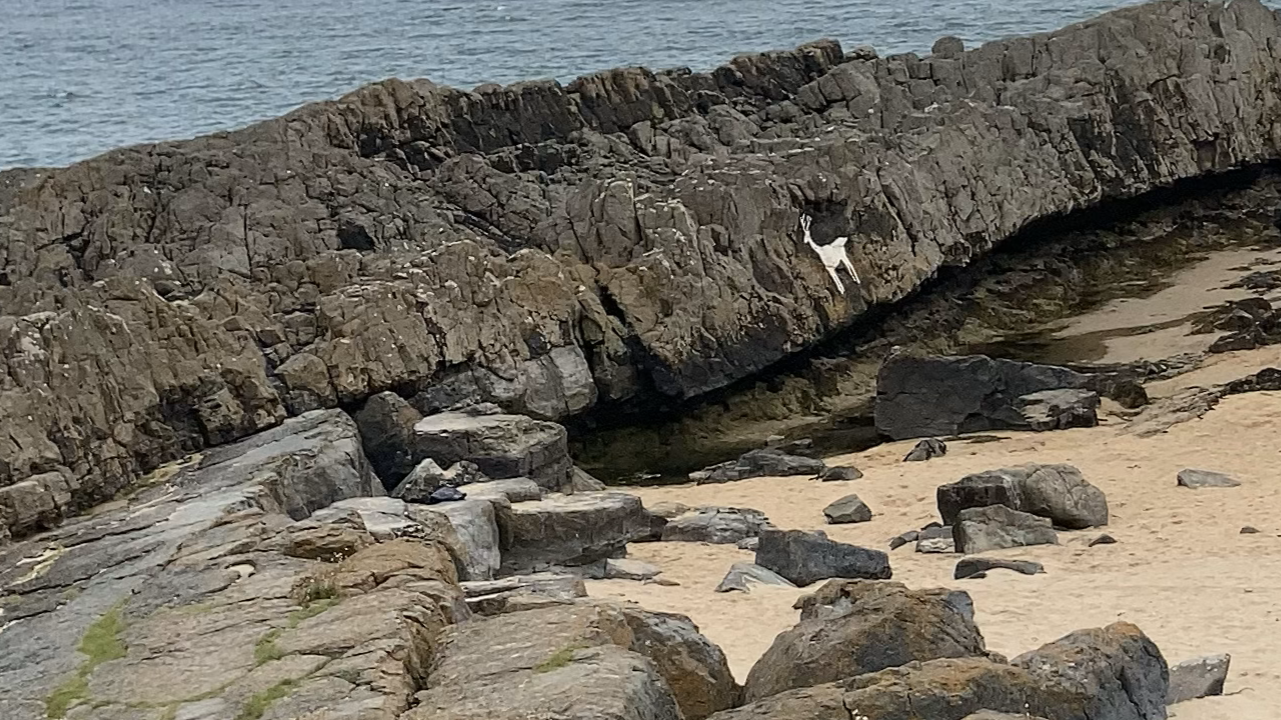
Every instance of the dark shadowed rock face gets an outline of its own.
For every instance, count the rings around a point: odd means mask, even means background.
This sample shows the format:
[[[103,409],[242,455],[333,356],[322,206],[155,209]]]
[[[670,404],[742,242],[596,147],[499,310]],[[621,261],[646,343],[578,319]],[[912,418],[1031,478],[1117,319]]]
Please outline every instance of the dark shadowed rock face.
[[[0,487],[46,475],[35,487],[64,515],[106,498],[164,462],[271,427],[288,415],[350,403],[393,389],[425,416],[485,401],[542,420],[573,415],[602,402],[691,398],[751,375],[864,317],[869,308],[903,299],[946,266],[965,265],[1034,220],[1281,156],[1278,56],[1281,20],[1255,0],[1222,4],[1195,1],[1129,8],[1046,35],[997,41],[968,51],[945,42],[936,57],[848,55],[833,41],[738,59],[709,73],[615,69],[570,83],[536,82],[470,92],[394,79],[244,129],[188,141],[132,147],[37,176],[7,173],[0,201],[0,425]]]
[[[796,626],[780,634],[752,669],[744,686],[748,702],[796,688],[811,686],[918,661],[947,657],[980,656],[984,651],[984,641],[973,621],[972,607],[967,594],[944,590],[909,590],[900,583],[834,580],[812,595],[799,599],[803,619]]]
[[[889,579],[892,574],[887,553],[832,541],[818,535],[796,530],[786,531],[771,529],[761,532],[755,563],[772,571],[799,586],[806,586],[823,579],[836,578],[861,579]]]
[[[945,436],[999,429],[1054,429],[1072,426],[1073,411],[1059,409],[1066,401],[1045,395],[1045,391],[1086,387],[1089,377],[1065,368],[977,356],[953,357],[915,357],[900,354],[886,361],[877,376],[876,425],[880,432],[896,440],[918,437]],[[1079,407],[1083,401],[1073,396],[1071,408]]]

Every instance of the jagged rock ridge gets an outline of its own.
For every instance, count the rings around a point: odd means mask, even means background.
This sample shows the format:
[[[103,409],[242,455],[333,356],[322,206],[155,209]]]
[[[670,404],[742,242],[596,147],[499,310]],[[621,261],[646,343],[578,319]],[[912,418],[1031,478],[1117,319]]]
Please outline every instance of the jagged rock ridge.
[[[386,81],[245,129],[187,141],[125,148],[64,169],[0,174],[0,524],[21,535],[109,496],[162,462],[275,425],[286,417],[395,390],[425,414],[463,402],[494,401],[511,411],[552,419],[640,396],[691,397],[747,376],[851,323],[871,306],[901,299],[946,265],[964,264],[1031,221],[1187,178],[1276,159],[1281,150],[1278,16],[1253,0],[1230,3],[1166,2],[1121,10],[1051,34],[994,42],[963,54],[947,43],[932,57],[847,55],[833,41],[738,59],[710,73],[618,69],[562,85],[543,81],[461,92],[426,82]]]

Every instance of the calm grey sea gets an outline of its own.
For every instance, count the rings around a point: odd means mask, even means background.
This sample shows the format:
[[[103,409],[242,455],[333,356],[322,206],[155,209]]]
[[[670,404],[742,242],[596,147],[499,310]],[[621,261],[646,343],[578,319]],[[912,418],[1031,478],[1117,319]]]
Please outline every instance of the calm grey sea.
[[[1120,0],[620,0],[0,0],[0,166],[62,165],[125,144],[185,137],[244,125],[385,77],[426,78],[461,87],[545,77],[564,79],[619,65],[708,69],[738,53],[791,47],[820,37],[836,37],[849,47],[869,43],[882,52],[927,51],[936,37],[950,33],[971,42],[1056,28],[1126,3]]]

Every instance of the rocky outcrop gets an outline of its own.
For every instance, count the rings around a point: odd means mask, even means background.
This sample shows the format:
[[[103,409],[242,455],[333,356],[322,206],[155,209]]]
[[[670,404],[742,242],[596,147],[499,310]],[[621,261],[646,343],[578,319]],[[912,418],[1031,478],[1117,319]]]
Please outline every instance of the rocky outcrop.
[[[1098,395],[1086,389],[1094,383],[1091,377],[1065,368],[977,356],[951,357],[918,357],[900,355],[888,359],[878,374],[875,413],[877,430],[895,440],[920,437],[947,436],[991,430],[1048,430],[1097,424]]]
[[[504,615],[451,628],[446,632],[417,707],[403,717],[408,720],[549,716],[610,718],[620,720],[676,720],[683,717],[698,720],[735,704],[739,692],[721,651],[706,640],[686,618],[601,603],[580,603]]]
[[[492,400],[510,411],[548,420],[631,399],[688,399],[750,375],[914,291],[942,267],[967,264],[1032,221],[1201,175],[1275,159],[1280,155],[1276,16],[1255,0],[1230,3],[1166,2],[1123,10],[1046,35],[1004,40],[963,52],[950,45],[931,57],[846,54],[832,41],[737,60],[708,73],[616,69],[569,83],[539,82],[467,92],[420,82],[389,81],[240,130],[188,141],[125,148],[64,169],[9,177],[0,200],[0,422],[10,433],[0,445],[0,486],[41,478],[21,492],[46,495],[59,516],[106,498],[164,462],[271,427],[287,416],[396,391],[424,416]]]
[[[1070,529],[1078,529],[1106,525],[1108,521],[1108,507],[1106,497],[1100,489],[1086,481],[1077,468],[1064,464],[1048,465],[1029,464],[968,475],[956,482],[940,486],[936,493],[940,513],[946,526],[954,524],[962,510],[1001,504],[1011,509],[1050,519],[1055,525]]]
[[[988,711],[1022,717],[1043,717],[1058,720],[1165,720],[1165,706],[1153,704],[1158,694],[1166,691],[1165,662],[1148,639],[1132,625],[1119,623],[1107,628],[1077,632],[1007,664],[987,658],[947,658],[913,663],[818,686],[787,691],[714,716],[715,720],[847,720],[854,716],[884,720],[959,720]]]
[[[985,651],[983,638],[974,623],[972,604],[965,593],[943,590],[910,590],[901,584],[859,580],[830,582],[814,594],[801,598],[796,605],[802,609],[801,622],[780,634],[753,667],[744,686],[748,702],[796,688],[811,686],[919,661],[948,657],[981,656]]]
[[[1048,683],[1070,689],[1088,698],[1081,706],[1082,713],[1088,718],[1114,718],[1118,720],[1165,720],[1165,707],[1169,684],[1169,673],[1166,661],[1155,644],[1134,625],[1127,623],[1115,623],[1105,628],[1077,631],[1013,660],[1013,664]]]
[[[527,572],[559,566],[581,566],[622,554],[628,543],[648,536],[650,532],[649,514],[645,512],[639,498],[625,493],[608,492],[554,495],[538,501],[513,503],[503,522],[502,571],[507,574]]]
[[[6,627],[0,638],[0,716],[13,720],[42,720],[65,717],[100,720],[128,717],[193,717],[227,720],[272,712],[272,717],[294,717],[323,707],[334,720],[392,720],[410,707],[440,629],[466,617],[452,551],[439,525],[406,521],[401,539],[371,524],[354,508],[327,509],[302,520],[318,503],[382,489],[367,466],[353,422],[338,410],[309,413],[183,465],[167,467],[153,485],[61,527],[7,547],[0,560]]]

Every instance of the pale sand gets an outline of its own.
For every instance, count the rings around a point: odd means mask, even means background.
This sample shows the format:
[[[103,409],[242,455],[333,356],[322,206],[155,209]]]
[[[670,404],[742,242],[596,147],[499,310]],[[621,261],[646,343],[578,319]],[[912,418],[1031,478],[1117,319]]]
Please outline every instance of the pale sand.
[[[646,504],[665,500],[757,508],[782,528],[825,529],[833,539],[885,550],[890,537],[936,519],[934,488],[971,472],[1028,462],[1071,462],[1107,493],[1113,520],[1106,529],[1120,544],[1087,548],[1099,530],[1060,533],[1061,545],[1002,551],[993,555],[1042,561],[1048,573],[1032,577],[997,570],[984,580],[951,580],[957,556],[917,555],[910,545],[891,553],[895,579],[914,587],[947,586],[966,590],[974,597],[980,626],[991,649],[1012,657],[1073,630],[1123,620],[1135,622],[1156,641],[1170,662],[1223,651],[1234,656],[1226,696],[1176,706],[1172,716],[1180,720],[1272,720],[1281,706],[1281,446],[1278,442],[1281,393],[1258,393],[1229,397],[1201,420],[1175,426],[1165,434],[1145,439],[1123,433],[1117,419],[1097,428],[1040,434],[998,433],[1009,439],[981,444],[954,441],[947,456],[924,463],[900,462],[912,443],[896,443],[829,461],[857,465],[867,476],[850,483],[822,483],[801,478],[765,478],[718,485],[638,489]],[[680,587],[619,581],[589,582],[591,595],[625,598],[652,609],[687,614],[726,652],[740,680],[777,634],[797,621],[791,604],[802,591],[756,587],[750,594],[712,592],[732,562],[751,561],[753,554],[731,547],[688,543],[632,544],[630,556],[658,564]],[[877,513],[870,523],[825,527],[821,510],[827,503],[854,491]],[[1186,466],[1231,473],[1244,483],[1239,488],[1191,490],[1176,487],[1175,474]],[[1270,349],[1219,360],[1206,373],[1221,365],[1257,367],[1278,355]],[[1243,525],[1258,527],[1260,535],[1240,535]]]

